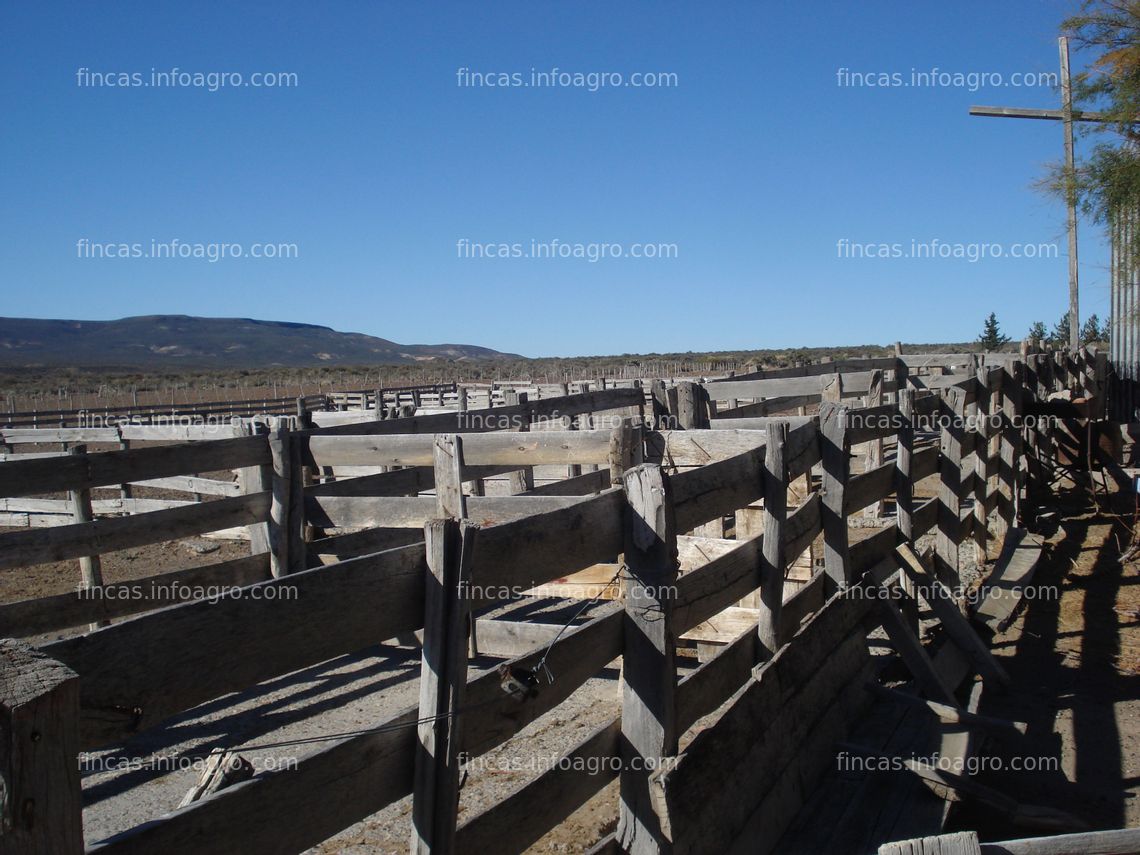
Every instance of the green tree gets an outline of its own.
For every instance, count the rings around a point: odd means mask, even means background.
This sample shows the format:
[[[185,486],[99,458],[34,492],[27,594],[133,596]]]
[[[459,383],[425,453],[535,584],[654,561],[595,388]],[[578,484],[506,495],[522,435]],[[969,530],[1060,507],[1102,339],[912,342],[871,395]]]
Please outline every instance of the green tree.
[[[1084,0],[1080,12],[1064,21],[1060,27],[1078,50],[1089,54],[1085,70],[1073,76],[1073,104],[1080,109],[1100,111],[1108,121],[1076,123],[1081,133],[1098,140],[1087,157],[1078,160],[1073,175],[1066,175],[1063,165],[1055,163],[1043,183],[1061,199],[1075,198],[1083,213],[1097,223],[1109,223],[1115,211],[1123,209],[1135,211],[1140,205],[1140,0]]]
[[[991,312],[984,322],[983,330],[982,334],[978,337],[977,341],[985,351],[997,351],[1001,346],[1010,341],[1010,337],[1001,333],[998,321],[995,313]]]
[[[1054,326],[1052,331],[1048,337],[1049,343],[1056,347],[1060,348],[1067,347],[1070,341],[1070,319],[1067,312],[1062,315],[1060,320]]]
[[[1102,338],[1104,331],[1100,324],[1099,318],[1097,314],[1092,314],[1087,318],[1080,331],[1080,339],[1082,344],[1088,344],[1098,342],[1106,341],[1106,338]]]
[[[1027,338],[1034,339],[1038,341],[1045,341],[1048,337],[1048,331],[1044,321],[1035,321],[1031,326],[1027,334]]]

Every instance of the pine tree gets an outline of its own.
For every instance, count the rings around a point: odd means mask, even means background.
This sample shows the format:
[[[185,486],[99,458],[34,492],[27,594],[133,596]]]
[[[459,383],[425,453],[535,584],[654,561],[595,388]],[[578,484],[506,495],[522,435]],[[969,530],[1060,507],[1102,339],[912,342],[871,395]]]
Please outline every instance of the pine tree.
[[[982,347],[984,351],[990,352],[998,350],[1001,346],[1010,341],[1010,337],[1002,334],[995,313],[991,312],[984,322],[983,330],[982,334],[978,337],[977,341]]]
[[[1039,341],[1045,341],[1048,337],[1048,331],[1044,321],[1035,321],[1031,326],[1027,334],[1027,338]]]
[[[1068,346],[1070,342],[1070,318],[1067,311],[1056,324],[1048,338],[1049,343],[1054,346],[1059,348],[1063,348]]]
[[[1088,344],[1098,342],[1107,341],[1102,337],[1103,331],[1097,314],[1092,314],[1087,319],[1081,328],[1080,335],[1080,340],[1082,344]]]

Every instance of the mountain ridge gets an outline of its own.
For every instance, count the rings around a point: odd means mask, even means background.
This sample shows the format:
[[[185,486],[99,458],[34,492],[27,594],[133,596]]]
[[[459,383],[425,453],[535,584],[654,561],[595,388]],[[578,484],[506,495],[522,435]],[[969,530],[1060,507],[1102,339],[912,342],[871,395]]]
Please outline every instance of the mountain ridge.
[[[519,355],[468,344],[401,344],[388,339],[302,322],[164,314],[132,316],[109,321],[0,317],[0,368],[36,368],[75,365],[105,368],[245,368],[300,367],[328,365],[409,364],[456,361],[519,359]]]

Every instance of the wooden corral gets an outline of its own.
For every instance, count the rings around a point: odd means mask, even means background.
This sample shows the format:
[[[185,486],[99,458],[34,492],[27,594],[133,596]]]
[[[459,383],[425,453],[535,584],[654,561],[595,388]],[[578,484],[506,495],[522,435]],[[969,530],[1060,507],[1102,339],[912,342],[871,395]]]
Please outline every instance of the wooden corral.
[[[987,651],[989,627],[1009,604],[1003,579],[1020,573],[1018,512],[1027,490],[1043,490],[1054,440],[1048,422],[1022,428],[1019,418],[1056,389],[1095,402],[1104,398],[1095,358],[1083,352],[1069,355],[919,355],[808,366],[708,382],[652,383],[548,397],[514,393],[497,406],[307,428],[302,421],[227,439],[0,462],[0,499],[22,499],[63,492],[85,509],[69,524],[0,534],[0,573],[47,561],[84,559],[84,584],[99,585],[89,563],[103,551],[245,526],[252,554],[239,560],[177,572],[182,579],[242,586],[292,586],[300,595],[170,603],[159,594],[128,599],[62,596],[0,606],[0,634],[15,638],[108,621],[112,624],[38,646],[5,641],[4,676],[48,675],[18,697],[0,692],[0,719],[49,715],[32,752],[20,727],[3,730],[3,851],[78,852],[83,802],[73,754],[117,743],[201,703],[390,639],[420,634],[422,649],[419,706],[304,755],[293,769],[263,772],[88,848],[107,855],[215,851],[299,852],[411,794],[411,848],[419,852],[521,852],[618,778],[617,828],[598,849],[634,853],[795,851],[808,838],[823,851],[846,852],[841,824],[797,821],[826,791],[833,811],[862,797],[830,779],[841,744],[855,737],[872,702],[915,717],[915,732],[955,756],[974,752],[980,689],[1008,680]],[[574,741],[559,763],[485,809],[457,821],[460,759],[489,752],[562,703],[590,678],[621,659],[621,714]],[[135,483],[164,483],[238,469],[241,492],[183,506],[98,518],[90,490]],[[536,624],[480,616],[500,598],[576,583],[604,601],[578,625]],[[960,610],[962,549],[997,558],[1013,533],[972,622]],[[939,780],[906,792],[923,834],[938,834],[945,818],[945,795],[969,790],[964,782]],[[883,658],[867,636],[880,628],[913,680],[901,691],[879,686]],[[23,820],[20,805],[48,791],[57,820],[50,829]],[[944,641],[935,649],[919,634],[919,604],[930,608]],[[878,844],[919,835],[887,822],[861,842]],[[682,671],[678,657],[695,641],[707,646],[698,668]],[[471,647],[501,657],[500,668],[471,670]],[[557,678],[534,687],[522,680],[542,662]],[[929,561],[917,542],[934,535]]]

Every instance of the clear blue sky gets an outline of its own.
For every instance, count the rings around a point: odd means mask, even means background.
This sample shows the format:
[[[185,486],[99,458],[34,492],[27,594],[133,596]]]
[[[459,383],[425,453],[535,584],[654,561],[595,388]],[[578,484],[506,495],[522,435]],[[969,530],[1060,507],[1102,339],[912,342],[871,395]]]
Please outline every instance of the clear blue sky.
[[[414,343],[463,342],[536,356],[972,339],[990,309],[1016,338],[1037,318],[1053,324],[1068,304],[1063,207],[1031,188],[1045,163],[1062,155],[1060,123],[968,117],[970,103],[1055,107],[1059,97],[1047,86],[869,88],[838,85],[839,70],[911,74],[911,69],[1011,74],[1057,71],[1056,26],[1076,1],[641,3],[170,2],[42,3],[7,1],[0,6],[0,193],[4,315],[101,319],[160,312],[302,321]],[[567,243],[675,243],[676,259],[459,258],[458,240],[523,244],[554,239]],[[294,243],[297,259],[79,258],[81,239],[102,243]],[[457,70],[525,73],[556,68],[569,72],[672,72],[676,87],[461,87]],[[837,241],[860,243],[1057,244],[1058,256],[1050,259],[841,258]],[[169,71],[296,73],[296,87],[107,87],[79,84],[82,73]],[[1108,312],[1106,251],[1098,228],[1085,226],[1081,234],[1082,314]]]

